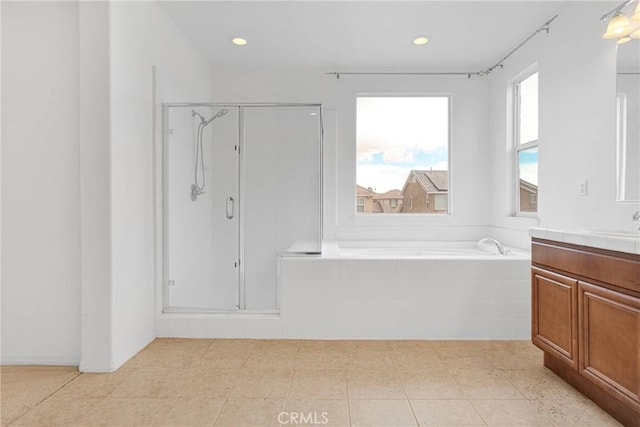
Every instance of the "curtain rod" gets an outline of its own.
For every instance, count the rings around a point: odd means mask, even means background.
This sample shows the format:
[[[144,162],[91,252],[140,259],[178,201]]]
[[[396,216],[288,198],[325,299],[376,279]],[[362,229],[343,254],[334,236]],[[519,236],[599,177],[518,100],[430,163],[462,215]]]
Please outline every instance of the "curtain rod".
[[[599,21],[605,21],[607,20],[615,14],[616,14],[622,9],[634,1],[635,0],[626,0],[626,1],[622,3],[618,6],[602,16]]]
[[[481,77],[489,75],[494,69],[504,67],[503,63],[518,50],[538,34],[543,31],[549,34],[549,25],[559,16],[556,14],[537,29],[519,44],[511,50],[492,66],[486,69],[478,71],[460,72],[449,71],[437,72],[334,72],[327,72],[326,75],[335,75],[337,80],[342,75],[406,75],[429,76],[463,75],[468,77],[477,76]]]

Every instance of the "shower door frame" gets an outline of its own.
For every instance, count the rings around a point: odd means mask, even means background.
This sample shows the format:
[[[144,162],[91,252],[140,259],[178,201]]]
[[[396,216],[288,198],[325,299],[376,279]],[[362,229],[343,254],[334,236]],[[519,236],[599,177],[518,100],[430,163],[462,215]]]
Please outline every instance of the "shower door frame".
[[[162,259],[162,313],[225,314],[233,314],[244,313],[248,314],[279,313],[280,309],[280,283],[277,277],[276,302],[276,309],[246,310],[245,264],[241,261],[245,258],[244,202],[243,204],[244,184],[243,174],[245,169],[244,154],[245,139],[244,124],[244,109],[254,107],[290,108],[301,107],[318,107],[319,119],[319,184],[318,188],[319,210],[318,232],[319,236],[319,251],[315,253],[291,251],[285,253],[307,255],[320,255],[324,238],[323,221],[324,212],[323,199],[324,190],[323,185],[324,129],[322,103],[235,103],[231,102],[223,103],[184,103],[168,102],[162,104],[162,128],[161,163],[162,207],[161,215],[162,219],[162,236],[160,240]],[[168,124],[169,109],[173,107],[182,108],[238,108],[238,125],[239,129],[238,138],[239,161],[238,168],[238,199],[236,203],[238,207],[238,240],[239,247],[238,284],[238,309],[234,310],[207,309],[197,308],[173,308],[169,306],[169,255],[168,232],[169,227],[167,211],[168,193],[168,149],[167,144],[169,143]]]

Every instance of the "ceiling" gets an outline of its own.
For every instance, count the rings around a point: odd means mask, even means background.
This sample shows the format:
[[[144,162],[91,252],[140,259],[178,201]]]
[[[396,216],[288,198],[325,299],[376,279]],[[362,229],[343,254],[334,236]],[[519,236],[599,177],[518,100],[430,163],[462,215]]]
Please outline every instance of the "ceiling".
[[[288,66],[345,67],[418,67],[474,69],[490,66],[550,18],[562,4],[558,1],[316,1],[161,1],[161,6],[182,31],[206,56],[214,65],[231,67],[252,66],[273,67]],[[412,42],[417,35],[427,35],[431,41],[423,46],[415,46]],[[231,36],[240,36],[248,40],[248,44],[240,48],[230,42]]]

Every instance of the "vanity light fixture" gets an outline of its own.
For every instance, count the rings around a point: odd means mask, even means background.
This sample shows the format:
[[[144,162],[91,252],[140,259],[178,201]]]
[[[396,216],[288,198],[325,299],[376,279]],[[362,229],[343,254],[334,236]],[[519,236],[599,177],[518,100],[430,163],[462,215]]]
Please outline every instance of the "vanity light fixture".
[[[232,43],[238,46],[244,46],[247,44],[247,40],[243,38],[239,37],[233,37],[231,40]]]
[[[640,0],[639,0],[630,19],[621,11],[635,0],[627,0],[606,14],[601,17],[601,21],[609,20],[606,32],[601,36],[605,39],[617,39],[617,44],[623,44],[628,42],[632,39],[640,39]]]
[[[429,39],[425,36],[418,36],[413,40],[413,44],[416,45],[424,45],[428,43],[429,41]]]
[[[634,29],[629,20],[627,16],[622,13],[619,13],[610,20],[607,27],[607,31],[601,36],[605,39],[613,39],[623,37],[625,37],[631,33]]]

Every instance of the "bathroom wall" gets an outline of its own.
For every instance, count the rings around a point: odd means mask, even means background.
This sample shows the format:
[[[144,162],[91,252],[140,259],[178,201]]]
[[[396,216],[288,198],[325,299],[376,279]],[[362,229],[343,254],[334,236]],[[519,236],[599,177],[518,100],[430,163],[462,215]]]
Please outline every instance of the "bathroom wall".
[[[2,9],[2,338],[2,363],[78,364],[80,356],[80,226],[78,86],[78,11],[75,3],[2,2]]]
[[[212,101],[266,102],[322,102],[328,120],[325,123],[324,201],[327,208],[324,215],[325,239],[375,240],[379,239],[422,240],[474,240],[486,235],[489,221],[489,207],[485,200],[492,195],[486,188],[490,173],[487,167],[488,103],[488,79],[475,78],[469,79],[465,76],[429,77],[395,76],[343,76],[339,79],[325,73],[333,70],[314,68],[267,69],[263,68],[223,69],[214,66]],[[406,215],[399,217],[355,216],[355,168],[356,158],[355,135],[356,94],[452,94],[452,215],[430,217]]]
[[[157,221],[154,179],[157,112],[164,97],[179,92],[181,101],[207,101],[210,93],[210,65],[154,3],[2,2],[2,18],[2,363],[80,364],[82,369],[98,372],[115,369],[155,337],[155,314],[157,273],[155,235]],[[153,86],[159,69],[172,85],[171,90]]]
[[[167,17],[156,2],[114,2],[110,5],[111,19],[110,37],[111,49],[110,63],[111,77],[111,164],[112,284],[113,302],[112,325],[114,367],[119,366],[155,337],[155,294],[160,278],[156,276],[155,229],[155,202],[154,198],[155,146],[159,139],[156,125],[160,104],[170,99],[154,99],[154,93],[171,94],[159,88],[154,92],[154,66],[180,89],[185,102],[207,101],[211,90],[210,65]]]
[[[497,189],[492,207],[492,233],[514,244],[521,246],[528,244],[527,227],[538,225],[551,228],[604,228],[612,226],[615,195],[615,111],[616,71],[615,43],[600,38],[606,26],[598,19],[611,8],[611,3],[597,2],[568,2],[557,10],[559,17],[550,25],[550,34],[541,33],[506,62],[504,69],[495,70],[490,76],[491,88],[491,132],[490,167],[492,171],[492,187]],[[539,69],[539,125],[539,208],[537,219],[517,218],[512,217],[511,192],[512,174],[509,151],[512,136],[508,123],[511,113],[506,106],[512,101],[508,88],[514,77],[535,63]],[[578,196],[578,182],[588,180],[588,195]]]

